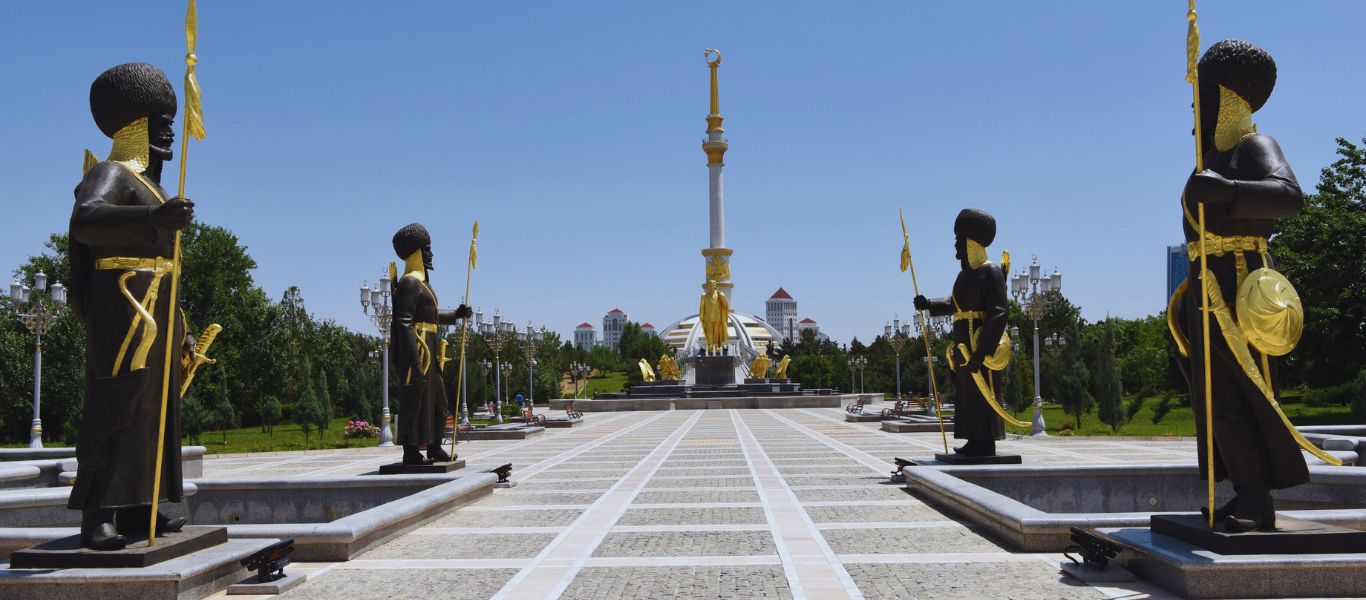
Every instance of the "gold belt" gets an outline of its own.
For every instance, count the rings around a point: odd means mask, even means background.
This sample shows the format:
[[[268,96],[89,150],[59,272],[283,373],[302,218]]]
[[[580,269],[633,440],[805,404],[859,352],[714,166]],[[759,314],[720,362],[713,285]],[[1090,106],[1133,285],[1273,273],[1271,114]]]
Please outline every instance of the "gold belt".
[[[133,337],[142,325],[140,342],[133,354],[129,367],[130,372],[146,368],[146,358],[158,334],[159,329],[154,316],[161,281],[165,274],[172,272],[175,261],[159,257],[108,257],[96,259],[95,270],[118,270],[127,271],[119,277],[117,284],[121,293],[134,309],[134,315],[112,368],[112,375],[117,376],[121,369],[123,361]],[[150,271],[153,277],[141,301],[134,298],[127,286],[128,281],[139,271]]]
[[[437,323],[416,322],[413,325],[414,330],[423,333],[437,333]]]
[[[983,320],[985,319],[985,315],[984,311],[955,311],[953,314],[953,320],[958,321],[976,319]]]
[[[1235,271],[1236,275],[1235,288],[1241,285],[1249,271],[1245,252],[1256,252],[1260,254],[1263,260],[1263,266],[1267,264],[1267,239],[1255,236],[1219,236],[1207,232],[1204,244],[1208,256],[1222,256],[1229,253],[1233,254],[1235,261]],[[1187,247],[1189,260],[1198,262],[1200,258],[1200,242],[1188,242]]]
[[[1267,252],[1267,239],[1255,236],[1220,236],[1208,234],[1205,241],[1206,252],[1212,256],[1220,256],[1232,252],[1248,252],[1253,251],[1263,254]],[[1187,243],[1189,260],[1198,261],[1200,257],[1200,241]]]
[[[152,258],[134,257],[110,257],[97,259],[95,263],[96,270],[137,270],[170,271],[174,265],[172,260],[159,257]]]

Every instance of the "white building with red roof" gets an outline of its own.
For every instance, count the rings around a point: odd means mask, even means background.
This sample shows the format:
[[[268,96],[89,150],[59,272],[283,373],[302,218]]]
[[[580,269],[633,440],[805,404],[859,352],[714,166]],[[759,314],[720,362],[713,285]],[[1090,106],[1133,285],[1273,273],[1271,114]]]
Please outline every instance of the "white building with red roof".
[[[780,340],[796,339],[799,331],[798,325],[799,321],[797,306],[797,301],[781,286],[766,302],[765,321],[780,333]]]
[[[590,323],[584,322],[577,326],[574,331],[574,344],[581,347],[586,350],[591,350],[597,343],[596,331]]]
[[[629,317],[625,312],[618,308],[614,308],[603,317],[603,335],[602,339],[603,343],[614,348],[618,345],[620,338]]]

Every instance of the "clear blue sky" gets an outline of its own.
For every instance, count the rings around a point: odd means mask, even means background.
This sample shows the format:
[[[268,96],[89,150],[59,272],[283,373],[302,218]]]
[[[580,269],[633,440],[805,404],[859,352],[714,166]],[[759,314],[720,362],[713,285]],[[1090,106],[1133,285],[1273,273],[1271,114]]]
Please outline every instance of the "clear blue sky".
[[[1188,86],[1183,82],[1185,2],[949,2],[778,3],[285,2],[202,0],[199,54],[208,139],[191,147],[189,190],[201,221],[233,229],[261,265],[254,277],[273,297],[298,284],[311,312],[371,332],[357,302],[357,288],[393,259],[389,238],[400,225],[420,220],[433,232],[442,304],[458,303],[471,221],[483,226],[472,304],[568,333],[583,320],[596,325],[613,306],[660,327],[695,310],[705,267],[698,251],[707,244],[707,176],[701,149],[708,86],[702,48],[723,49],[721,107],[731,148],[726,158],[727,242],[733,249],[734,307],[762,316],[764,300],[781,285],[837,340],[870,339],[893,314],[911,315],[912,281],[898,270],[897,207],[905,207],[921,284],[927,295],[945,295],[955,274],[950,223],[960,207],[979,207],[996,214],[1000,232],[990,254],[1009,248],[1021,265],[1033,254],[1064,273],[1067,294],[1091,318],[1155,314],[1165,301],[1164,245],[1180,239],[1177,197],[1193,159]],[[88,117],[88,85],[101,70],[124,61],[152,61],[178,82],[183,74],[183,1],[139,3],[26,2],[9,5],[0,28],[0,60],[8,82],[3,98],[0,264],[10,270],[66,225],[83,147],[105,156],[110,145]],[[1278,139],[1307,190],[1333,157],[1334,138],[1366,136],[1366,80],[1359,76],[1366,2],[1200,2],[1204,44],[1237,36],[1267,47],[1281,68],[1277,89],[1255,121]]]

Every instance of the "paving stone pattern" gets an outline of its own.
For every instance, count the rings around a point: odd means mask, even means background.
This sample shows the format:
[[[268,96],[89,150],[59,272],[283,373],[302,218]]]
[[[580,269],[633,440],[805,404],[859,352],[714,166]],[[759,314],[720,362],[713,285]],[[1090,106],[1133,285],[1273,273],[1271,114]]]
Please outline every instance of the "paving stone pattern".
[[[789,598],[1105,598],[1107,593],[1063,578],[1056,568],[1061,555],[1032,555],[1012,551],[906,492],[903,485],[885,485],[892,457],[921,458],[942,449],[938,433],[896,434],[880,431],[878,423],[845,423],[840,408],[820,409],[591,413],[580,428],[551,430],[527,440],[488,440],[459,445],[472,473],[512,461],[518,487],[497,490],[375,548],[346,564],[306,563],[291,567],[309,575],[309,581],[279,598],[334,600],[353,598],[569,598],[599,600],[671,598],[756,599]],[[207,457],[204,471],[209,478],[361,475],[398,458],[398,449],[359,448]],[[1030,463],[1100,464],[1121,461],[1194,461],[1192,440],[1101,440],[1081,438],[1021,438],[1001,442],[1002,452],[1019,452]],[[809,552],[785,570],[778,549],[780,539],[820,539],[823,545],[788,545]],[[1141,596],[1152,591],[1137,584],[1118,584],[1111,597]],[[887,464],[870,465],[869,456]]]

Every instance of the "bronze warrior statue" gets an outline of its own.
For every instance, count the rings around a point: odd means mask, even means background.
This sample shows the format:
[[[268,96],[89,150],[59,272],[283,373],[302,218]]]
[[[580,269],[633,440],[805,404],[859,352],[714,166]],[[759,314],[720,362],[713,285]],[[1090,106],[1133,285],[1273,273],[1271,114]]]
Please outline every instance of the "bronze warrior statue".
[[[968,350],[967,358],[956,352],[951,352],[955,389],[954,438],[967,440],[965,445],[955,449],[955,453],[975,457],[995,455],[995,441],[1004,438],[1004,424],[973,377],[974,373],[989,377],[986,361],[997,353],[1007,326],[1008,314],[1006,283],[1002,268],[987,260],[986,247],[994,241],[996,230],[995,219],[985,211],[964,208],[957,217],[954,225],[956,257],[963,268],[955,281],[950,297],[930,300],[922,296],[915,296],[914,303],[916,310],[928,310],[932,316],[952,316],[954,320],[952,334],[955,347],[961,346]]]
[[[1262,285],[1243,286],[1245,280],[1274,277],[1266,239],[1272,233],[1276,219],[1296,214],[1304,204],[1300,187],[1276,140],[1257,131],[1250,118],[1267,100],[1276,82],[1276,64],[1267,52],[1246,41],[1226,40],[1213,44],[1199,61],[1201,138],[1206,169],[1187,178],[1183,200],[1184,234],[1188,244],[1191,276],[1173,298],[1169,312],[1173,333],[1188,362],[1183,360],[1196,414],[1201,479],[1207,478],[1206,432],[1202,330],[1202,292],[1209,287],[1212,408],[1215,479],[1231,479],[1237,496],[1215,511],[1215,517],[1231,532],[1275,529],[1275,515],[1270,491],[1309,481],[1308,469],[1295,439],[1272,403],[1277,392],[1275,356],[1288,352],[1299,333],[1261,330],[1254,318],[1243,319],[1243,309]],[[1199,201],[1206,204],[1206,257],[1210,279],[1205,287],[1200,282],[1200,248],[1196,217]]]
[[[472,315],[472,310],[463,304],[453,310],[438,308],[437,298],[430,284],[430,271],[434,269],[430,238],[424,226],[414,223],[400,229],[393,237],[393,247],[399,258],[404,260],[403,275],[394,281],[391,335],[393,350],[391,363],[400,384],[400,402],[397,434],[398,442],[403,448],[403,464],[419,464],[454,460],[441,447],[446,417],[450,414],[442,377],[442,367],[436,353],[440,343],[437,333],[438,325],[452,325]],[[424,444],[428,455],[424,458],[419,450]]]
[[[146,535],[153,505],[163,501],[182,501],[180,402],[182,360],[170,361],[160,499],[152,496],[168,327],[176,328],[172,340],[184,340],[183,351],[193,353],[193,339],[187,337],[183,315],[171,322],[170,314],[180,315],[179,307],[166,306],[170,294],[174,233],[192,221],[193,202],[170,197],[160,185],[163,163],[171,159],[177,103],[175,92],[164,74],[152,65],[136,63],[116,66],[97,76],[90,89],[91,112],[100,130],[114,141],[110,156],[89,169],[75,190],[75,203],[70,221],[71,307],[86,326],[86,361],[83,415],[77,442],[78,473],[68,506],[81,511],[81,544],[96,550],[123,549],[129,535]],[[158,532],[179,532],[186,519],[158,517]]]

